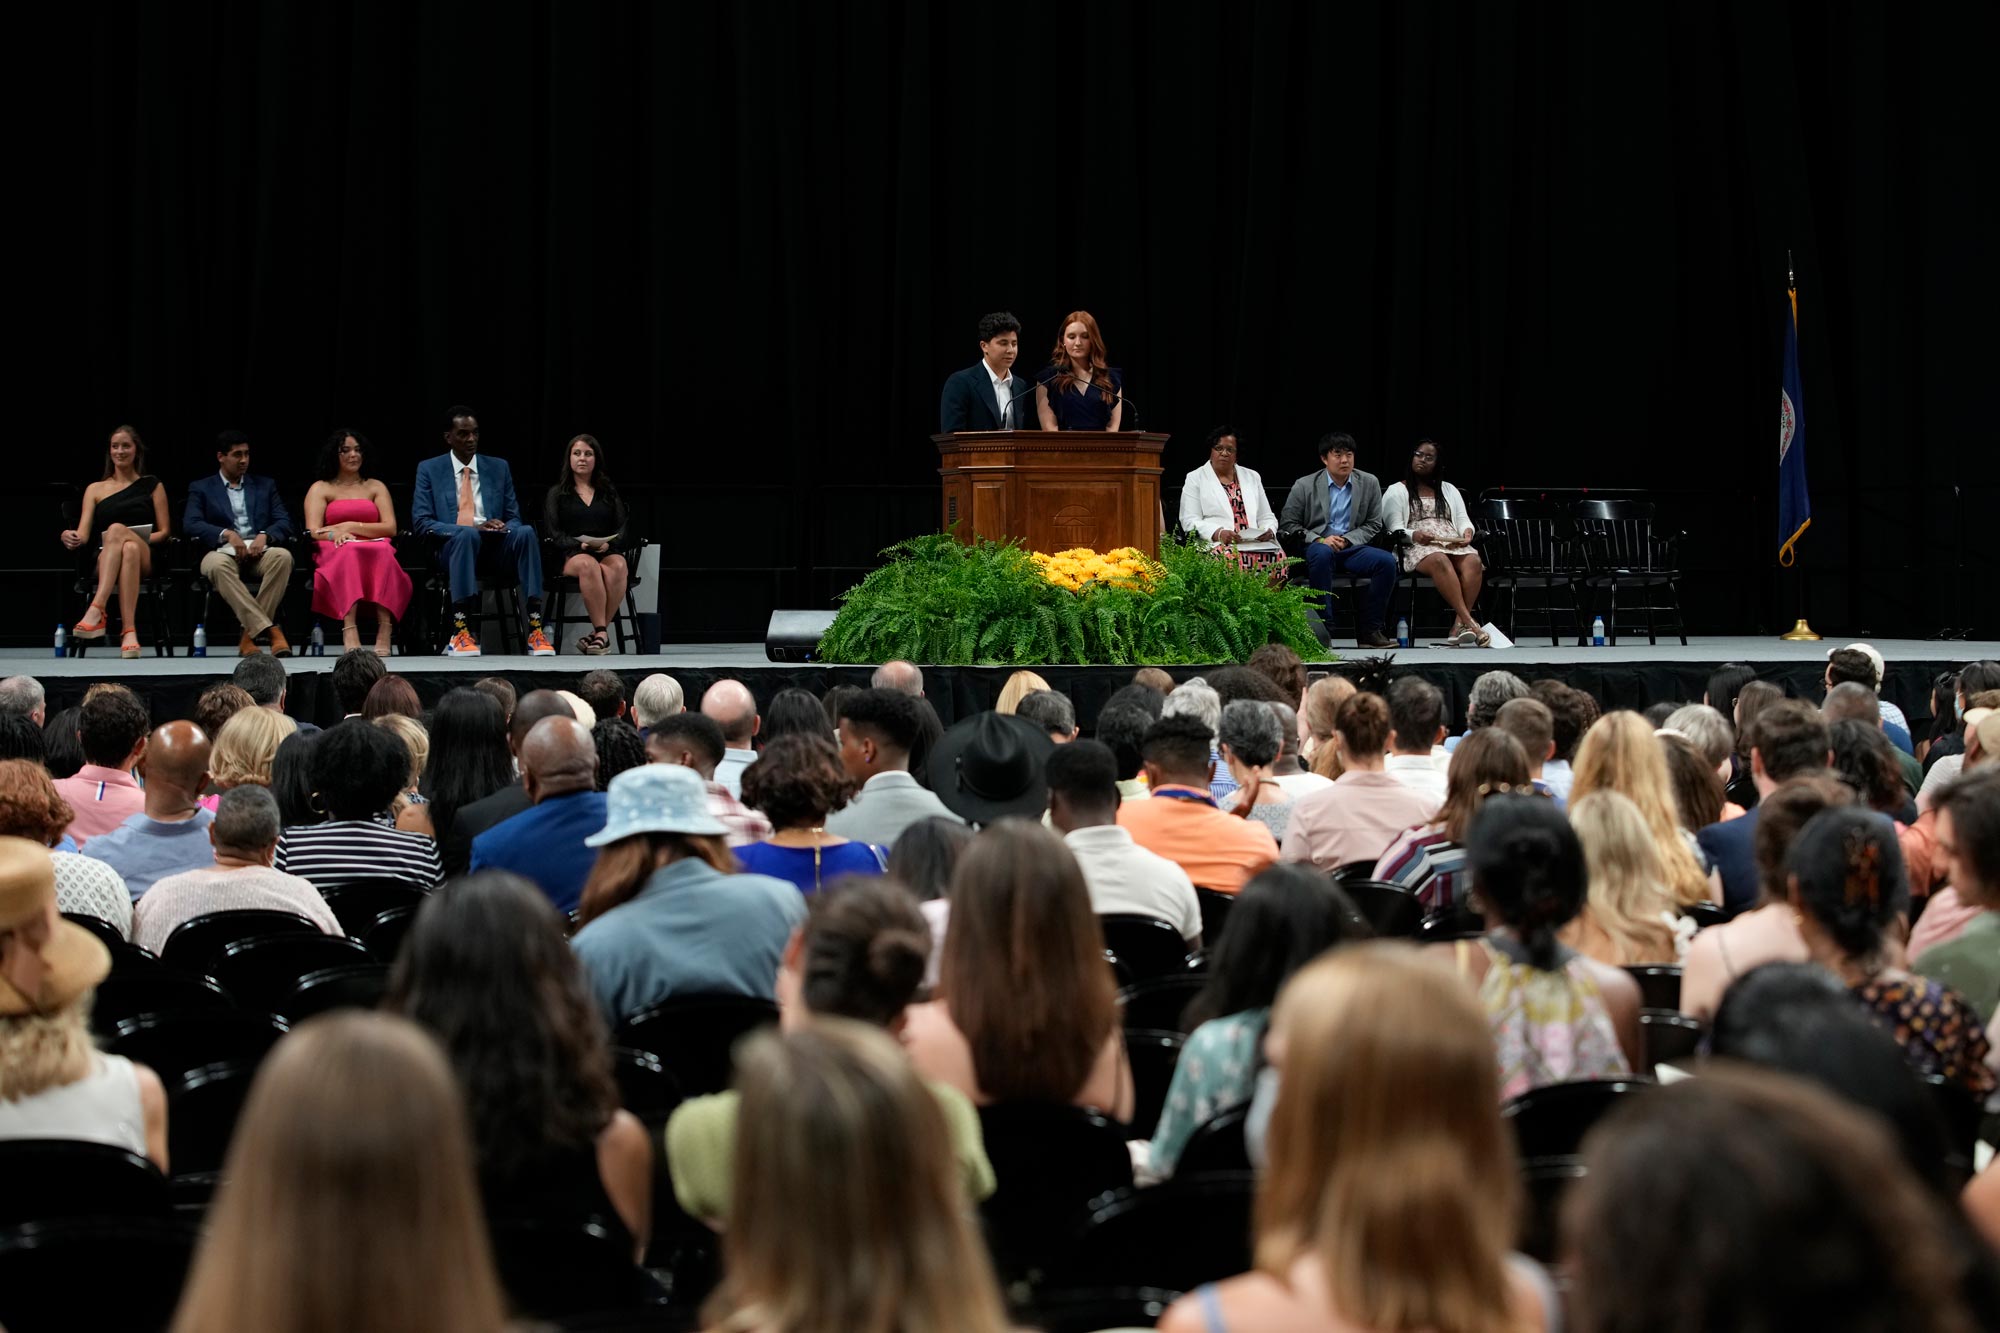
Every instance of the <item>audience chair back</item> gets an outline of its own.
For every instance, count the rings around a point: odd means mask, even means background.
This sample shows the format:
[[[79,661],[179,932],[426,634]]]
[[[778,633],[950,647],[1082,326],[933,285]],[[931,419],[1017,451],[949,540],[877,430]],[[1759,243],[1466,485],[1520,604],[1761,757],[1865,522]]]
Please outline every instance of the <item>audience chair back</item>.
[[[1104,914],[1098,917],[1108,952],[1120,963],[1134,984],[1154,978],[1187,973],[1190,966],[1189,951],[1178,929],[1164,920],[1146,914]]]
[[[633,1262],[630,1251],[603,1227],[590,1224],[564,1224],[542,1219],[498,1218],[489,1220],[496,1269],[517,1314],[537,1319],[571,1321],[581,1316],[633,1314],[665,1306],[667,1293]]]
[[[1123,1026],[1129,1031],[1146,1030],[1187,1034],[1193,1029],[1185,1020],[1186,1009],[1206,983],[1205,977],[1197,973],[1183,973],[1175,975],[1156,977],[1125,988],[1119,994]]]
[[[1980,1137],[1984,1108],[1958,1084],[1941,1075],[1926,1075],[1921,1078],[1939,1111],[1946,1147],[1946,1165],[1949,1178],[1962,1183],[1970,1180],[1974,1167],[1977,1142]]]
[[[371,957],[388,966],[394,963],[417,912],[417,905],[413,903],[385,908],[376,914],[361,936]]]
[[[315,933],[284,932],[257,936],[228,943],[214,970],[215,979],[245,1007],[274,1013],[302,978],[325,969],[371,962],[369,953],[361,944],[344,938]]]
[[[304,975],[274,1004],[275,1012],[287,1023],[296,1025],[312,1017],[342,1008],[379,1009],[388,986],[389,966],[371,958],[365,961],[318,969]]]
[[[1351,899],[1376,936],[1386,938],[1415,938],[1424,920],[1424,909],[1416,895],[1408,887],[1394,883],[1361,878],[1336,881],[1338,885]]]
[[[320,926],[298,913],[259,909],[240,909],[203,914],[182,922],[170,934],[162,950],[161,961],[169,968],[191,975],[213,976],[229,945],[258,936],[289,933],[321,935]]]
[[[1651,1074],[1662,1064],[1685,1065],[1697,1057],[1706,1029],[1699,1020],[1679,1013],[1649,1008],[1642,1010],[1640,1018],[1646,1073]]]
[[[233,1060],[206,1066],[188,1072],[168,1088],[169,1161],[175,1181],[193,1177],[211,1189],[226,1157],[227,1149],[257,1068],[254,1063]]]
[[[1097,1112],[1069,1105],[1010,1103],[985,1106],[980,1111],[985,1147],[996,1177],[996,1192],[980,1206],[997,1268],[1003,1280],[1034,1279],[1062,1250],[1099,1196],[1132,1185],[1131,1160],[1121,1128]]]
[[[777,1023],[777,1007],[773,1002],[756,997],[722,994],[677,996],[631,1017],[615,1034],[614,1044],[653,1054],[677,1080],[685,1096],[696,1096],[721,1091],[729,1087],[733,1072],[733,1051],[739,1040],[753,1030]]]
[[[0,1228],[64,1219],[168,1218],[173,1214],[166,1179],[146,1158],[112,1145],[72,1140],[0,1140]]]
[[[0,1233],[0,1325],[23,1333],[36,1329],[162,1330],[169,1326],[179,1302],[199,1233],[194,1223],[170,1218],[55,1220]]]
[[[1193,1131],[1184,1146],[1176,1164],[1175,1180],[1214,1173],[1246,1172],[1253,1169],[1248,1154],[1245,1133],[1250,1103],[1244,1102],[1220,1111]]]
[[[1483,915],[1468,903],[1461,902],[1424,918],[1417,929],[1416,937],[1420,942],[1427,943],[1477,938],[1485,933],[1486,925]]]
[[[401,906],[417,907],[423,896],[407,882],[389,879],[356,880],[320,892],[349,937],[359,940],[364,939],[378,916],[388,909]]]
[[[1624,968],[1639,985],[1644,1008],[1674,1012],[1680,1011],[1680,1001],[1682,970],[1679,966],[1641,965]]]
[[[1257,1178],[1250,1172],[1177,1178],[1144,1190],[1123,1190],[1094,1205],[1073,1241],[1047,1274],[1046,1283],[1053,1287],[1093,1284],[1101,1286],[1190,1291],[1201,1285],[1248,1272],[1252,1267],[1253,1212]]]
[[[1644,1090],[1651,1085],[1636,1080],[1608,1079],[1560,1083],[1533,1089],[1506,1102],[1501,1112],[1513,1129],[1523,1162],[1579,1155],[1584,1136],[1619,1099]]]
[[[116,969],[97,988],[92,1001],[91,1024],[93,1032],[101,1038],[111,1038],[122,1021],[144,1015],[230,1012],[234,1007],[233,999],[210,978],[173,972],[155,963],[151,968],[135,968],[121,972]]]
[[[1202,937],[1205,948],[1212,950],[1219,939],[1235,900],[1234,895],[1217,890],[1198,887],[1196,892],[1202,920]]]
[[[232,1010],[183,1009],[136,1016],[120,1020],[108,1045],[109,1051],[151,1068],[166,1086],[172,1086],[192,1070],[227,1061],[258,1065],[287,1030],[286,1024],[266,1014]]]
[[[684,1098],[680,1083],[656,1055],[622,1046],[611,1049],[613,1075],[618,1087],[622,1107],[650,1127],[662,1127]]]
[[[1134,1113],[1125,1131],[1127,1139],[1150,1139],[1162,1112],[1185,1039],[1178,1031],[1128,1030],[1124,1034],[1134,1085]]]
[[[1179,1294],[1173,1291],[1149,1288],[1090,1287],[1058,1290],[1046,1289],[1035,1292],[1023,1323],[1044,1333],[1095,1333],[1111,1329],[1153,1329]]]
[[[121,947],[134,947],[108,922],[88,914],[72,912],[62,912],[63,919],[81,927],[97,937],[109,950],[116,951]]]

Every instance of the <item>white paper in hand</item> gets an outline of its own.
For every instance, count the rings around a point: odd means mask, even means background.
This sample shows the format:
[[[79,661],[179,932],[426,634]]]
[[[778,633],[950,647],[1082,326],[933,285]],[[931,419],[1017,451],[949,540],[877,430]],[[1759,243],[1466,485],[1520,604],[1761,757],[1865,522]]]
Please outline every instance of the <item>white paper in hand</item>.
[[[1510,648],[1515,646],[1513,641],[1495,624],[1488,622],[1483,627],[1484,632],[1490,636],[1489,648],[1498,649]]]

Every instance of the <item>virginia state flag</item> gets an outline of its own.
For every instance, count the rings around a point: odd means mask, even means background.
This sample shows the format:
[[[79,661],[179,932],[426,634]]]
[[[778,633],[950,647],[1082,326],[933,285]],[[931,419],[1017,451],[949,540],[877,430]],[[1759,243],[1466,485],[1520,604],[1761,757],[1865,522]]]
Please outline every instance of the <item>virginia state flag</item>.
[[[1802,387],[1798,350],[1797,301],[1795,288],[1790,290],[1791,318],[1785,332],[1779,448],[1778,564],[1788,567],[1794,563],[1794,544],[1812,523],[1807,482]]]

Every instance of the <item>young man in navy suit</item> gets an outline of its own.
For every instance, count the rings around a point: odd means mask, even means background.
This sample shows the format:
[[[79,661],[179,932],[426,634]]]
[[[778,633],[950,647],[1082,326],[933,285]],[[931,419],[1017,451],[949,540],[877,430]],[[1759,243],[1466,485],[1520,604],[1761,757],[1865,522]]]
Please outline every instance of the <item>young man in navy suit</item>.
[[[977,326],[981,361],[949,377],[943,387],[940,412],[941,432],[1040,429],[1034,406],[1033,382],[1012,375],[1011,368],[1019,352],[1021,325],[1017,318],[1007,311],[984,315]]]
[[[218,435],[216,447],[218,474],[197,479],[190,488],[182,527],[190,540],[208,549],[198,569],[231,608],[243,629],[238,655],[252,656],[267,642],[274,656],[290,656],[290,647],[276,619],[294,567],[293,556],[286,546],[292,535],[291,521],[273,479],[249,475],[250,443],[244,432],[229,430]]]
[[[478,569],[482,560],[513,564],[529,619],[527,642],[530,656],[555,655],[541,622],[543,578],[539,538],[533,528],[523,523],[510,469],[503,459],[479,454],[479,424],[471,408],[457,404],[446,411],[444,438],[449,452],[419,464],[412,507],[412,523],[417,534],[439,538],[454,610],[454,631],[445,651],[448,656],[479,656],[480,646],[468,627],[468,614],[477,608],[480,595]]]

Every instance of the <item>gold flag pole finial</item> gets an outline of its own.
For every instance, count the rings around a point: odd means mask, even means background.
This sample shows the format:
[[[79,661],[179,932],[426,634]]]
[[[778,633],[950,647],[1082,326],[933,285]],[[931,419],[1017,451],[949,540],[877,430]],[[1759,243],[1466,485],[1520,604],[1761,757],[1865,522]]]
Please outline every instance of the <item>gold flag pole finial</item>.
[[[1812,629],[1805,617],[1800,617],[1790,631],[1780,636],[1782,641],[1807,642],[1814,642],[1821,641],[1822,637]]]

